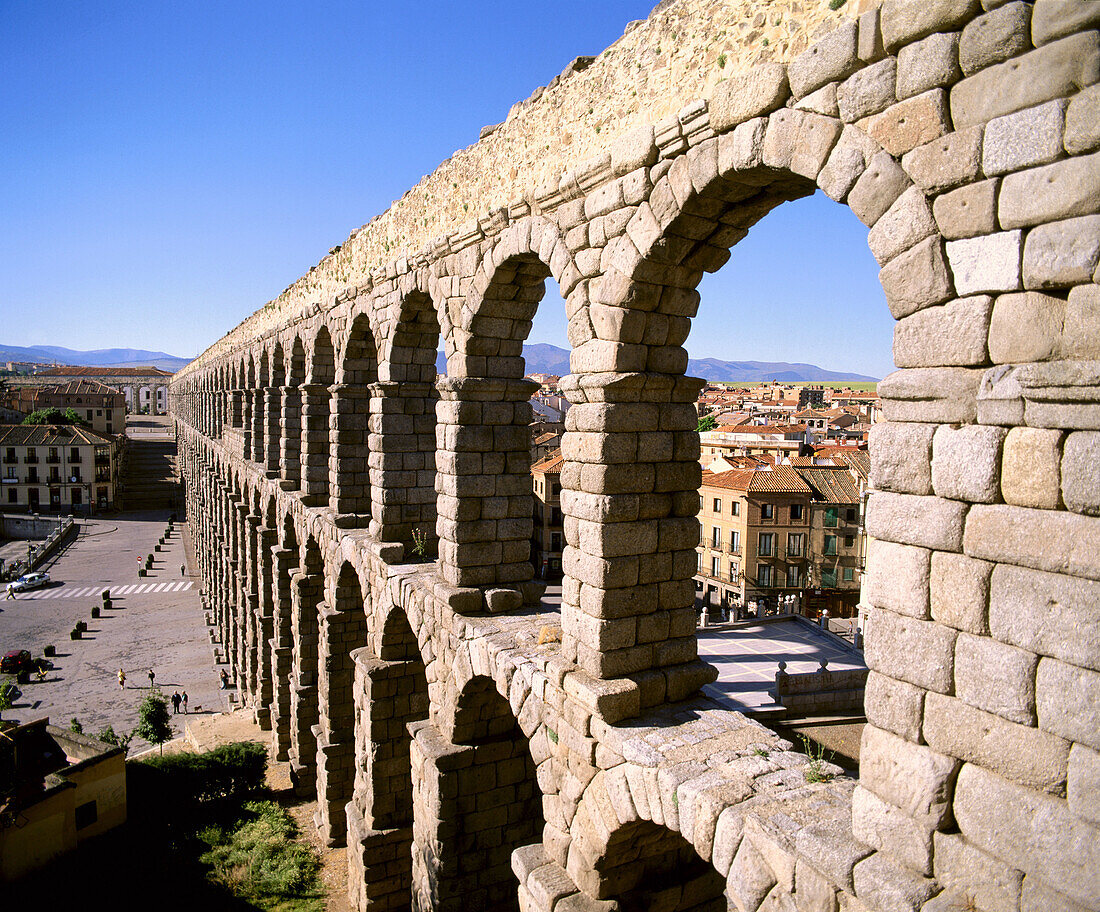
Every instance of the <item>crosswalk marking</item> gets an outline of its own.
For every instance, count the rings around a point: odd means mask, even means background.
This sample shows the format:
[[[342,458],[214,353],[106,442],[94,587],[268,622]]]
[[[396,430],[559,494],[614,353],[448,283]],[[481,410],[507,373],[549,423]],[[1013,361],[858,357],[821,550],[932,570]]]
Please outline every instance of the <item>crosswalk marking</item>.
[[[98,594],[105,589],[109,590],[112,596],[119,596],[186,591],[193,588],[194,580],[158,582],[142,584],[132,584],[119,587],[112,587],[108,585],[94,586],[74,586],[36,592],[32,594],[22,595],[23,600],[28,598],[36,600],[62,598],[82,598]]]

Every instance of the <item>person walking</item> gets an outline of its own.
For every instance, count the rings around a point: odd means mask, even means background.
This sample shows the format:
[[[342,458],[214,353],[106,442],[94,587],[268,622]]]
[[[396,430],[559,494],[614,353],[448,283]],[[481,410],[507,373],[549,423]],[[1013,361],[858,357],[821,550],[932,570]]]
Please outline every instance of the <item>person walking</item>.
[[[7,589],[6,599],[16,599],[15,591],[10,584]]]
[[[124,689],[125,687],[126,674],[122,668],[118,669],[117,676],[120,688],[120,689]]]
[[[181,565],[180,570],[181,577],[187,576],[186,575],[186,567],[185,565]]]
[[[183,714],[188,714],[188,695],[186,691],[183,691],[181,699],[182,699]]]
[[[152,668],[149,668],[147,673],[150,683],[150,688],[153,688],[155,685],[155,674]]]
[[[228,689],[229,683],[229,677],[225,669],[222,669],[220,673],[221,685],[221,689]]]
[[[180,707],[182,699],[179,692],[174,692],[171,698],[171,702],[173,706],[173,714],[178,714],[180,710]]]

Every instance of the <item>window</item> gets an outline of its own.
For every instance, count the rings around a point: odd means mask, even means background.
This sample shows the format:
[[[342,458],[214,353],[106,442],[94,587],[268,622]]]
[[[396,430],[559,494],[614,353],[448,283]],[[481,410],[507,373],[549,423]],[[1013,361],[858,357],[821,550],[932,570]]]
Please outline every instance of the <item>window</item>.
[[[91,409],[87,409],[86,412],[86,416],[89,421],[93,418],[93,410]]]
[[[774,518],[774,505],[770,504],[761,504],[761,518],[765,520],[770,520]]]
[[[765,557],[774,555],[774,545],[775,533],[759,533],[758,554]]]
[[[850,548],[854,546],[854,536],[844,536],[844,546]]]
[[[828,556],[835,556],[837,553],[837,537],[834,535],[824,535],[824,554]]]
[[[787,539],[787,554],[791,556],[802,556],[804,553],[804,545],[805,537],[803,533],[797,534],[788,534]]]
[[[703,557],[702,552],[697,552],[697,572],[702,573],[703,565]]]
[[[59,449],[56,447],[50,447],[48,451],[47,460],[48,463],[56,463],[60,461]]]
[[[800,504],[790,504],[790,517],[791,521],[800,521],[803,517],[803,506]]]
[[[97,822],[97,808],[96,801],[93,800],[80,805],[75,808],[75,821],[76,829],[80,830]]]
[[[857,521],[857,516],[855,508],[848,508],[845,512],[845,521],[849,523],[853,523]]]
[[[839,512],[839,508],[835,507],[827,507],[825,513],[824,526],[831,528],[838,526]]]
[[[721,513],[722,502],[721,498],[717,497],[713,499],[713,512],[717,513]]]
[[[731,502],[731,512],[733,516],[740,516],[740,502],[735,500]]]
[[[832,588],[836,586],[836,581],[837,579],[835,570],[822,572],[822,587],[827,588]]]
[[[79,447],[72,447],[70,451],[70,455],[69,460],[73,463],[77,463],[81,462],[81,455]]]
[[[852,582],[854,579],[854,568],[849,567],[845,567],[843,570],[843,580],[846,582]]]
[[[97,409],[95,413],[97,417],[101,417],[103,413],[102,409]],[[89,417],[91,417],[90,414]]]
[[[71,503],[75,506],[82,504],[82,492],[80,488],[75,487],[71,489]]]
[[[17,503],[17,489],[13,487],[8,489],[8,503]]]
[[[762,564],[757,566],[757,585],[761,587],[770,587],[772,584],[772,566]]]
[[[37,462],[37,457],[36,448],[32,447],[28,447],[26,451],[26,455],[25,460],[28,463],[32,463]]]
[[[730,581],[736,581],[738,574],[738,563],[735,561],[729,561],[729,575]]]
[[[711,576],[716,577],[720,576],[720,558],[716,556],[711,558]]]
[[[800,588],[805,586],[805,571],[797,567],[790,567],[787,573],[788,587]]]
[[[8,463],[12,463],[13,464],[17,462],[16,452],[15,448],[10,447],[6,449],[5,461]]]
[[[730,550],[733,553],[740,553],[740,535],[739,531],[731,531]]]

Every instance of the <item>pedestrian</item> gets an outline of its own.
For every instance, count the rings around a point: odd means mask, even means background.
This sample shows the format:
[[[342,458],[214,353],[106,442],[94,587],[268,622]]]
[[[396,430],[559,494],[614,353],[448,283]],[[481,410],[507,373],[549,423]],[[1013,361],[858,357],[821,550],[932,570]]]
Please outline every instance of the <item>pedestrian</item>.
[[[188,713],[188,695],[185,690],[182,694],[182,701],[183,713],[186,714]]]
[[[182,577],[186,575],[186,567],[185,565],[181,565],[180,570],[181,577]]]
[[[126,674],[122,668],[120,668],[117,673],[118,682],[119,682],[120,689],[124,689],[125,687]]]
[[[229,677],[225,669],[220,670],[221,689],[227,689],[229,685]]]
[[[6,599],[16,599],[15,591],[11,585],[8,585]]]
[[[147,673],[150,682],[150,686],[152,689],[155,685],[155,674],[152,668],[149,668]]]
[[[182,699],[179,692],[174,692],[171,698],[171,702],[173,706],[173,713],[178,715]]]

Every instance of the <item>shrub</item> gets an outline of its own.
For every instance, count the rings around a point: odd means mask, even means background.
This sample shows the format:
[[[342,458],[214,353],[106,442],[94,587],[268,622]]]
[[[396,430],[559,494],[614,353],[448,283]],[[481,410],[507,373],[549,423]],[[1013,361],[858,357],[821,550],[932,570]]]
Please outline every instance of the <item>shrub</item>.
[[[251,742],[239,742],[225,745],[200,754],[186,753],[145,758],[140,762],[152,771],[151,781],[156,781],[157,791],[169,800],[176,799],[184,803],[235,800],[258,793],[264,786],[267,760],[267,748],[262,744]]]

